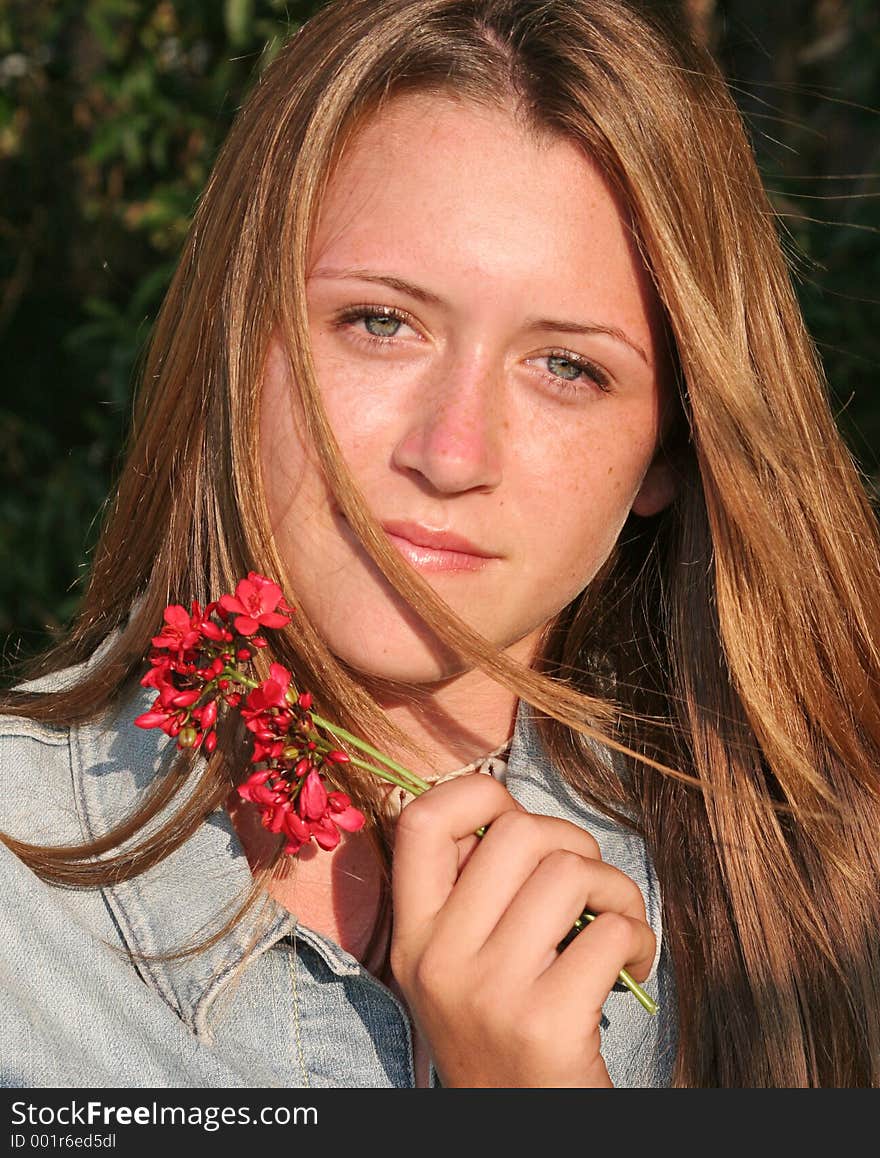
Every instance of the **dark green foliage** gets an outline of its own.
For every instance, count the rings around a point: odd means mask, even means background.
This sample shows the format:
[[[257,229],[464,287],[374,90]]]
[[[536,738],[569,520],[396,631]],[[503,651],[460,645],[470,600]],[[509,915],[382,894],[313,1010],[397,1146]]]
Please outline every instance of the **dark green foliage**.
[[[127,426],[137,361],[211,163],[244,94],[285,36],[322,4],[264,0],[0,0],[0,323],[4,384],[0,398],[0,636],[6,662],[38,650],[73,614]],[[880,406],[875,400],[880,341],[876,300],[880,283],[878,110],[880,15],[874,0],[831,3],[803,0],[778,5],[700,0],[688,5],[732,79],[752,128],[755,147],[780,215],[808,321],[819,344],[844,433],[868,476],[875,477],[880,443]]]
[[[168,281],[197,198],[217,150],[248,87],[284,38],[321,4],[278,0],[172,0],[25,0],[11,5],[0,2],[0,339],[5,378],[0,404],[0,634],[7,662],[37,650],[73,613],[129,418],[137,359]]]
[[[749,125],[756,155],[775,207],[808,326],[815,339],[826,370],[832,402],[841,430],[864,471],[871,493],[876,496],[880,471],[880,402],[875,385],[880,365],[880,24],[880,7],[875,0],[791,0],[767,5],[756,0],[721,0],[708,5],[714,15],[708,39],[726,73]]]

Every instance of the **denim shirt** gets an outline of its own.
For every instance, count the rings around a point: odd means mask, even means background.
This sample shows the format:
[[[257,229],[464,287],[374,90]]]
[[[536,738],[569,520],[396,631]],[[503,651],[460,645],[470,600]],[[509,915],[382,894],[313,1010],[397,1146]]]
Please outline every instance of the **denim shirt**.
[[[11,1087],[137,1087],[414,1088],[415,1082],[411,1022],[400,1000],[337,943],[297,922],[295,916],[268,898],[225,936],[199,954],[165,962],[148,958],[204,939],[223,925],[252,884],[249,865],[228,815],[223,809],[209,815],[188,841],[154,867],[131,880],[95,890],[45,884],[1,843],[4,902],[0,916],[0,1085]],[[97,723],[63,729],[0,716],[0,831],[35,844],[77,843],[100,834],[131,812],[172,747],[163,733],[133,727],[132,720],[153,698],[140,694]],[[570,820],[595,834],[603,857],[638,882],[659,947],[646,989],[661,1005],[653,1018],[628,991],[611,991],[602,1011],[602,1054],[616,1087],[668,1086],[675,1046],[674,985],[663,943],[658,883],[640,837],[587,807],[550,766],[524,703],[520,702],[507,772],[507,788],[529,810]],[[62,673],[30,686],[45,690],[72,676]]]

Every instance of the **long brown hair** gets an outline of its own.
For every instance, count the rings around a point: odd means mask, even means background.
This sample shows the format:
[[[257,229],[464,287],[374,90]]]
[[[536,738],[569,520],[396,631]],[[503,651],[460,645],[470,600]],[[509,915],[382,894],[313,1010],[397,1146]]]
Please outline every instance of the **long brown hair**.
[[[308,22],[270,64],[238,117],[204,192],[179,267],[153,332],[125,468],[100,540],[82,610],[67,640],[43,659],[43,672],[80,662],[107,646],[73,687],[50,694],[8,693],[3,710],[68,724],[93,718],[133,685],[166,602],[213,598],[251,568],[283,577],[262,494],[255,418],[269,333],[280,330],[303,397],[307,426],[334,495],[376,563],[442,640],[536,708],[542,740],[562,775],[613,816],[635,816],[658,870],[679,1000],[679,1043],[674,1082],[678,1086],[868,1086],[880,1082],[880,769],[878,533],[864,486],[831,416],[821,366],[804,327],[768,202],[740,118],[716,65],[665,7],[606,0],[334,0]],[[324,185],[350,133],[386,99],[405,90],[440,91],[515,111],[536,131],[558,133],[580,144],[620,191],[666,316],[682,411],[669,452],[680,471],[678,496],[661,516],[629,520],[612,557],[588,589],[548,625],[536,665],[524,670],[474,633],[388,545],[347,471],[322,408],[309,349],[304,287],[309,240]],[[186,839],[242,772],[223,759],[223,744],[205,764],[189,761],[201,784],[160,832],[113,853],[172,797],[180,780],[166,776],[128,823],[87,846],[52,850],[7,840],[45,879],[92,886],[140,873]],[[302,612],[274,653],[316,695],[321,712],[378,745],[404,753],[416,748],[378,708],[369,685],[332,655]],[[347,785],[375,822],[377,850],[388,855],[377,791],[367,780]],[[609,772],[586,741],[593,735],[623,752],[626,775]]]

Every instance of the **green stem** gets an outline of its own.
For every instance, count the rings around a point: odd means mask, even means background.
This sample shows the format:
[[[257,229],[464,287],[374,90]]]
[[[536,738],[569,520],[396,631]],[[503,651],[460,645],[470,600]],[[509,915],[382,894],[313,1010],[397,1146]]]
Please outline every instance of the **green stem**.
[[[400,764],[392,760],[372,746],[338,726],[311,712],[312,718],[317,725],[376,758],[384,765],[396,772],[405,782],[402,786],[411,791],[417,790],[414,794],[428,790],[430,785]],[[393,780],[394,783],[400,783],[400,780]]]
[[[382,769],[367,763],[355,757],[351,756],[349,762],[354,765],[377,776],[383,780],[399,786],[414,795],[420,795],[424,790],[418,785],[398,777],[393,773],[387,769]]]
[[[659,1010],[659,1006],[650,996],[632,977],[625,969],[620,971],[618,979],[637,999],[650,1015],[656,1015]],[[575,922],[573,927],[579,931],[587,924],[596,919],[595,915],[585,910]]]
[[[650,1015],[655,1016],[659,1010],[659,1006],[650,996],[631,976],[624,968],[619,974],[619,980],[637,999]]]

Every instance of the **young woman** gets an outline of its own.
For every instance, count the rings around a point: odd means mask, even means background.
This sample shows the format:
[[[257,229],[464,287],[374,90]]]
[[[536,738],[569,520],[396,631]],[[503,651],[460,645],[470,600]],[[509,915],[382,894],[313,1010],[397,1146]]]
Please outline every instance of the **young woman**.
[[[281,51],[242,110],[207,187],[153,337],[125,468],[96,554],[88,594],[68,640],[45,659],[37,681],[5,696],[0,748],[9,904],[3,918],[2,1079],[7,1085],[372,1086],[875,1086],[880,1078],[878,535],[865,490],[837,432],[743,127],[717,69],[663,6],[584,0],[334,0]],[[214,751],[185,749],[132,723],[155,698],[140,682],[166,604],[215,600],[251,571],[277,579],[295,612],[256,660],[281,665],[328,719],[437,784],[413,802],[349,763],[336,779],[368,821],[326,852],[309,843],[293,857],[236,788],[254,771],[240,724],[230,714]],[[625,968],[660,1006],[653,1017],[617,979]],[[585,907],[594,917],[576,937],[565,936]]]

